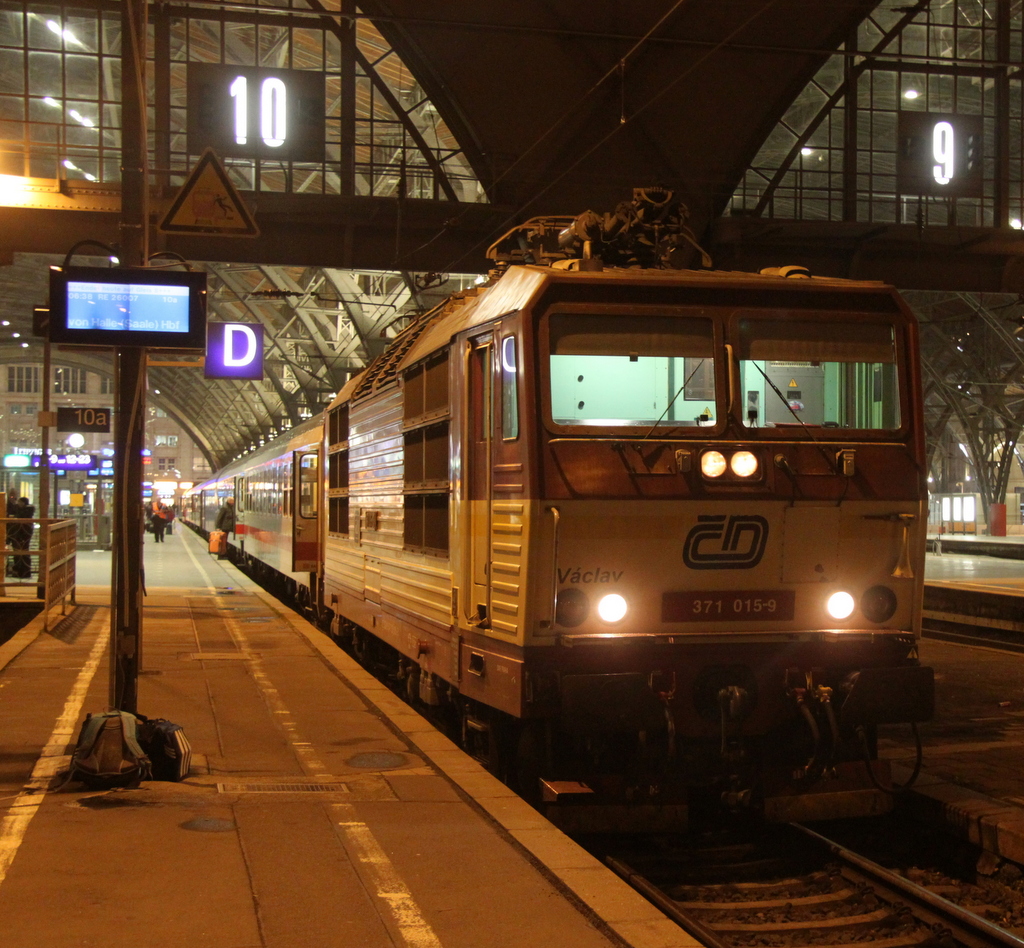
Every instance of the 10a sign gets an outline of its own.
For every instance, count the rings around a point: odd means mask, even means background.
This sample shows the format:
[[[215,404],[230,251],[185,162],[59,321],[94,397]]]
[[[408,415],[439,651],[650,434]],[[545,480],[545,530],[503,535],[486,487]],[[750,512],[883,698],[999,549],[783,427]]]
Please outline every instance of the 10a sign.
[[[221,156],[259,158],[286,161],[323,162],[325,149],[325,102],[326,90],[324,74],[306,70],[288,70],[201,63],[189,63],[187,79],[187,136],[189,153],[199,154],[209,147]]]
[[[57,432],[95,432],[106,433],[111,431],[111,409],[107,408],[75,407],[57,407]]]
[[[919,112],[900,112],[898,128],[897,187],[900,193],[939,196],[981,196],[983,192],[983,117]]]

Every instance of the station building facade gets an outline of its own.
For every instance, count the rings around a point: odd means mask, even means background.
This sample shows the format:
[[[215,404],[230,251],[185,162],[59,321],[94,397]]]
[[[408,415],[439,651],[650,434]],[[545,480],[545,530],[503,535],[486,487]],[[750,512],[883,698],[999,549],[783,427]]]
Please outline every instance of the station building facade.
[[[0,366],[0,455],[3,459],[3,488],[27,497],[38,508],[40,493],[38,458],[42,450],[42,429],[38,419],[43,406],[43,364],[27,362]],[[113,460],[116,450],[112,431],[67,430],[51,431],[48,447],[53,467],[50,516],[104,515],[111,496]],[[191,483],[209,476],[211,467],[187,432],[156,403],[147,408],[144,459],[144,491],[172,504]],[[91,409],[109,415],[113,405],[113,377],[83,368],[56,364],[51,371],[50,411],[65,408]],[[64,459],[69,463],[62,467],[59,460]],[[37,517],[46,515],[37,508]]]

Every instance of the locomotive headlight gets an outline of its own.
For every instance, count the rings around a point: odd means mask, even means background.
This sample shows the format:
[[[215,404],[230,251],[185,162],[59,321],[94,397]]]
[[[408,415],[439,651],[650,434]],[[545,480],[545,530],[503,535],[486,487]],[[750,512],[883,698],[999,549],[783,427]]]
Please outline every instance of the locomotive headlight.
[[[711,450],[703,453],[701,457],[701,469],[702,473],[705,477],[714,478],[720,477],[727,469],[727,462],[725,456],[719,451]]]
[[[597,611],[600,618],[607,623],[618,623],[626,614],[628,607],[625,599],[620,594],[610,594],[605,596],[598,602]]]
[[[831,595],[827,601],[826,608],[830,616],[836,619],[846,619],[851,615],[854,609],[855,603],[853,598],[848,592],[840,591]]]
[[[752,453],[748,451],[739,451],[732,455],[730,462],[730,467],[734,475],[745,478],[752,477],[757,474],[759,467],[759,463],[757,457]]]

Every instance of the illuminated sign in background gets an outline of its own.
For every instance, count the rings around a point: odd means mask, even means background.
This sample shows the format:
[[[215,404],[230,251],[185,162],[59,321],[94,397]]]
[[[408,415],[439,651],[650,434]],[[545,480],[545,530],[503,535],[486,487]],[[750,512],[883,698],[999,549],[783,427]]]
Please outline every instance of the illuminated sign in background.
[[[219,156],[252,157],[284,161],[323,162],[325,153],[325,78],[322,72],[232,66],[223,64],[189,63],[187,79],[187,145],[190,154],[198,154],[211,147]]]
[[[204,377],[214,379],[233,379],[258,380],[263,378],[263,325],[240,323],[207,323],[207,343],[204,367]]]
[[[49,464],[52,469],[82,471],[97,469],[99,465],[97,456],[88,454],[49,454]],[[19,469],[36,468],[40,466],[40,455],[9,454],[3,456],[3,466],[8,469],[13,468]]]
[[[897,189],[902,194],[916,194],[933,196],[980,197],[983,193],[983,120],[981,116],[971,116],[903,111],[899,113],[897,164]]]

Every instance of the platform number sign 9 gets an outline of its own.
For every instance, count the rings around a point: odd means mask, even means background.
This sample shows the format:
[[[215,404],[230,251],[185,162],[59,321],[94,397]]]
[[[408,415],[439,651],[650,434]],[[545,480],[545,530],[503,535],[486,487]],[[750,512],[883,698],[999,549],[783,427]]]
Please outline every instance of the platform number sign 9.
[[[323,74],[304,70],[285,70],[212,64],[190,63],[188,67],[188,108],[187,131],[189,152],[197,154],[210,147],[221,157],[245,157],[284,161],[320,162],[324,160],[325,120],[325,78]]]
[[[897,186],[900,193],[939,196],[981,196],[983,187],[983,122],[980,116],[966,116],[902,111],[899,115],[897,169]]]

